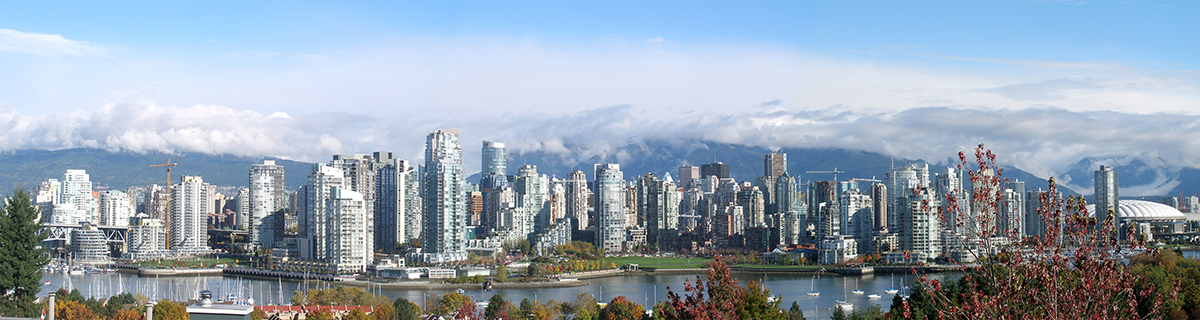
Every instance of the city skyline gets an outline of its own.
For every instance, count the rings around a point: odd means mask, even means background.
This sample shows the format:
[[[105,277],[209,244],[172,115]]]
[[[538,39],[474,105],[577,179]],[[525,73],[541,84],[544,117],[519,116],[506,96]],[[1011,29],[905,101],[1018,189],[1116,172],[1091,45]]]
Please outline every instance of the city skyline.
[[[1180,168],[1200,168],[1196,43],[1179,37],[1181,30],[1197,30],[1194,2],[1093,3],[1040,1],[989,3],[882,3],[865,6],[830,2],[588,3],[543,5],[466,2],[401,4],[172,4],[0,3],[0,53],[7,68],[0,80],[0,107],[13,126],[1,134],[0,150],[88,147],[116,151],[155,151],[270,156],[314,162],[328,155],[398,149],[397,157],[421,162],[421,136],[434,129],[463,128],[465,146],[486,140],[506,142],[510,153],[545,151],[587,158],[646,141],[706,141],[776,148],[847,148],[935,162],[984,142],[1017,168],[1084,190],[1060,176],[1083,158],[1089,167],[1141,161],[1160,178],[1144,190],[1170,189]],[[467,148],[465,168],[478,168],[478,148]]]

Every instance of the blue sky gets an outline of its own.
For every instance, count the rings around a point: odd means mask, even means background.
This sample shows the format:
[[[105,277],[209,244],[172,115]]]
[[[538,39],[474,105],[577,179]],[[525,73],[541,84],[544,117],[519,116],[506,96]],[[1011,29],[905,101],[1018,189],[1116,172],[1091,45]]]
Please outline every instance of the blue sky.
[[[1166,171],[1200,166],[1200,18],[1200,1],[642,1],[284,2],[280,1],[66,2],[0,1],[0,124],[0,149],[91,147],[133,151],[184,151],[277,156],[318,162],[332,154],[386,149],[419,158],[425,132],[444,127],[461,127],[467,147],[485,139],[507,141],[513,150],[566,150],[564,145],[586,145],[582,158],[640,139],[701,139],[776,147],[847,147],[913,158],[940,159],[984,141],[1024,170],[1055,176],[1080,159],[1138,157],[1159,162]],[[998,124],[980,132],[972,120]],[[1056,114],[1056,123],[1031,115]],[[1056,131],[1072,140],[1045,136]]]

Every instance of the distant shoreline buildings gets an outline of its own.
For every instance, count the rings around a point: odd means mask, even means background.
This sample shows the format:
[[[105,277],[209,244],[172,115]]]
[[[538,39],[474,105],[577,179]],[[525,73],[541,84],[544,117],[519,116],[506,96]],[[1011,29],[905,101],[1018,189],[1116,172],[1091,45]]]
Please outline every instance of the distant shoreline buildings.
[[[964,172],[953,168],[931,168],[925,163],[892,166],[881,180],[861,178],[836,180],[838,171],[811,171],[808,175],[832,174],[829,180],[802,180],[799,172],[789,172],[787,154],[774,152],[763,155],[762,176],[740,182],[729,176],[729,165],[719,162],[678,167],[678,174],[637,173],[627,177],[619,163],[597,163],[589,173],[576,169],[563,178],[547,176],[530,164],[508,172],[508,152],[503,142],[483,141],[479,181],[468,181],[458,130],[436,130],[426,137],[425,158],[419,167],[388,152],[332,156],[330,163],[313,165],[305,184],[296,190],[285,190],[284,167],[270,160],[250,166],[246,186],[218,189],[197,176],[182,176],[169,188],[153,186],[94,192],[87,172],[68,169],[61,179],[47,179],[34,193],[45,222],[60,227],[83,224],[75,237],[53,240],[75,245],[70,253],[91,261],[103,259],[94,233],[107,228],[127,228],[123,258],[146,259],[204,254],[215,248],[270,252],[271,263],[299,263],[331,273],[362,273],[379,261],[441,265],[462,262],[473,256],[497,255],[503,247],[526,243],[536,252],[545,253],[572,241],[590,242],[605,253],[732,250],[795,253],[821,263],[841,263],[879,259],[888,262],[932,261],[938,257],[967,258],[979,239],[1003,234],[1022,236],[1045,234],[1045,226],[1037,212],[1044,189],[1026,190],[1025,182],[1014,180],[985,186],[986,179],[971,181]],[[1095,173],[1095,204],[1105,214],[1112,209],[1123,228],[1149,235],[1151,228],[1181,228],[1182,212],[1200,212],[1200,198],[1180,196],[1173,205],[1149,206],[1118,199],[1117,172],[1103,165]],[[994,192],[1000,203],[972,203],[972,193]],[[209,230],[229,230],[229,237],[209,241]],[[984,229],[979,220],[985,218],[994,221],[994,230]],[[233,243],[238,231],[247,235],[247,243]],[[953,207],[945,200],[948,196],[959,199]]]

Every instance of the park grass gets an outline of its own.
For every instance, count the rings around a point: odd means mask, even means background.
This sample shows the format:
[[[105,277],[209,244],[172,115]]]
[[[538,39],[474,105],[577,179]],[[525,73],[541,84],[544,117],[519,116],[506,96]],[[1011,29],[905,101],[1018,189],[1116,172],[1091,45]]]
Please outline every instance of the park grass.
[[[628,256],[624,257],[610,257],[605,259],[619,266],[631,264],[638,264],[640,268],[678,269],[700,269],[707,268],[708,263],[711,262],[711,258],[691,258],[665,257],[661,258],[653,257]]]
[[[785,269],[803,271],[807,272],[810,271],[818,271],[822,269],[822,266],[800,265],[764,265],[742,264],[738,264],[731,267],[734,267],[752,269],[761,269],[768,270]]]
[[[202,258],[197,259],[193,258],[191,259],[175,259],[151,260],[141,261],[134,263],[137,265],[154,268],[170,268],[174,267],[197,268],[209,268],[219,264],[234,265],[235,259],[223,258],[218,259]]]

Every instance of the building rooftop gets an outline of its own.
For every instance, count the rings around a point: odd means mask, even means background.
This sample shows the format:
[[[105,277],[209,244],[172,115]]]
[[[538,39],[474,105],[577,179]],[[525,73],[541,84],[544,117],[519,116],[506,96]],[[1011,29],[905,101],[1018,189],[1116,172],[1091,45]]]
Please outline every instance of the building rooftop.
[[[1120,200],[1117,211],[1117,218],[1123,220],[1131,220],[1147,222],[1165,222],[1182,221],[1186,220],[1185,215],[1177,209],[1167,205],[1155,202],[1139,200]],[[1088,212],[1095,216],[1096,212],[1094,203],[1087,206]]]

